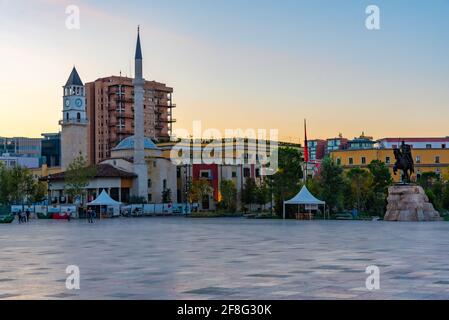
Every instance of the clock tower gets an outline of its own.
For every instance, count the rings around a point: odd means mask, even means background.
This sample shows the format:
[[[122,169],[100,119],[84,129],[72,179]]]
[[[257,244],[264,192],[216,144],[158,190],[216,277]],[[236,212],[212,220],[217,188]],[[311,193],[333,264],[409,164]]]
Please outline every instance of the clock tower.
[[[81,154],[82,154],[87,161],[88,139],[88,122],[86,108],[85,88],[81,80],[75,67],[74,67],[63,89],[63,103],[62,120],[59,121],[62,128],[61,133],[61,167],[65,171],[70,163]]]

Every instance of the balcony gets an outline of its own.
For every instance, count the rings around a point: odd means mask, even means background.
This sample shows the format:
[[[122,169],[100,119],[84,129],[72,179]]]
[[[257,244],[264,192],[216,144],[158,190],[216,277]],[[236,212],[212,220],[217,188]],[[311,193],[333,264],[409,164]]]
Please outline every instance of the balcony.
[[[123,91],[121,91],[117,89],[113,89],[108,91],[108,95],[124,95],[125,93],[125,91],[121,90]]]
[[[88,120],[78,119],[62,119],[64,120],[59,120],[59,125],[63,126],[66,125],[86,125],[88,124]]]
[[[170,104],[172,105],[166,104],[162,104],[158,103],[156,106],[159,108],[176,108],[176,104]]]
[[[175,123],[176,121],[176,119],[160,118],[156,119],[156,122],[163,123]]]
[[[121,128],[117,128],[116,131],[117,134],[132,135],[134,134],[134,130],[133,129]]]
[[[118,103],[130,103],[134,102],[134,99],[130,97],[122,96],[120,96],[115,99],[115,101]]]
[[[132,113],[122,112],[118,112],[116,115],[117,118],[133,119],[134,119],[134,115]]]

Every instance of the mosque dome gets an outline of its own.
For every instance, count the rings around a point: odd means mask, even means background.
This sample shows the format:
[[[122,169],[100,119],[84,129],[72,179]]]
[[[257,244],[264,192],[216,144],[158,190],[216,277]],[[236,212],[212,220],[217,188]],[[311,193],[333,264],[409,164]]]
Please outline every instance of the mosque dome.
[[[119,143],[113,150],[114,151],[127,150],[134,149],[134,136],[129,136],[131,137],[126,138]],[[150,138],[146,137],[144,137],[144,149],[150,149],[155,150],[159,149],[156,145]]]

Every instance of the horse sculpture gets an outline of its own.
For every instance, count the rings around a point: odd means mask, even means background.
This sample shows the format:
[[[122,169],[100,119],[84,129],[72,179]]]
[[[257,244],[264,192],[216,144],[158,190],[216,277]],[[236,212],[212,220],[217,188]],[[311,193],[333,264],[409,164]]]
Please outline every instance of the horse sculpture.
[[[410,183],[411,176],[414,172],[414,163],[413,158],[411,152],[411,145],[406,145],[404,140],[401,145],[400,149],[396,148],[393,150],[396,161],[393,167],[393,171],[396,176],[398,170],[402,170],[402,183]]]

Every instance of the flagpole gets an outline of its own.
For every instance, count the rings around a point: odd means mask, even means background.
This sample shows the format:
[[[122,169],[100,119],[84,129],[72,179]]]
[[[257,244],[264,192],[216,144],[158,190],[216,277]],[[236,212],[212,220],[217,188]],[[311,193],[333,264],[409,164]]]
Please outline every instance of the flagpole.
[[[304,144],[305,142],[304,149],[304,184],[306,184],[307,183],[308,169],[309,151],[308,149],[307,130],[306,119],[304,119],[304,139],[305,137]]]

